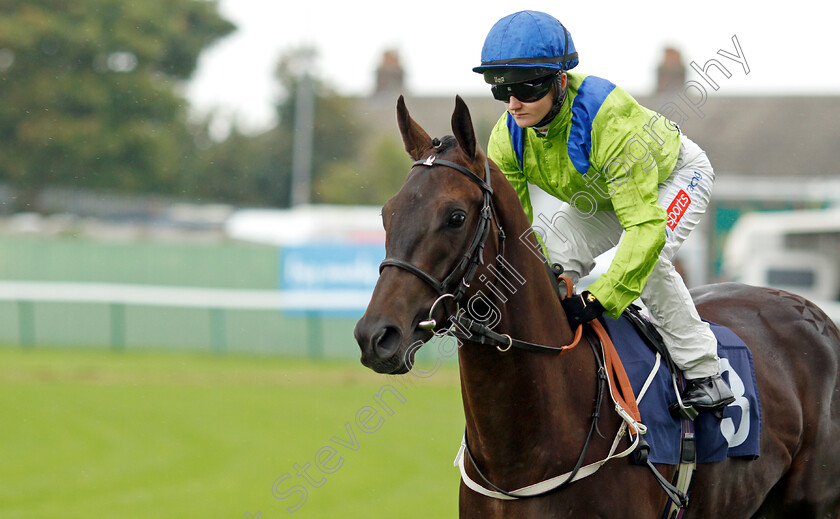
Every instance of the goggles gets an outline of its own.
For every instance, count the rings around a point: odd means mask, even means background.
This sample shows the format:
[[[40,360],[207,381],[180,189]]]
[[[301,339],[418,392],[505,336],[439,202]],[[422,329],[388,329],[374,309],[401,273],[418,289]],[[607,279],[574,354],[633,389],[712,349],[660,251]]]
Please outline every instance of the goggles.
[[[498,85],[493,85],[491,89],[494,99],[507,102],[512,96],[521,102],[529,103],[537,101],[545,96],[551,89],[554,83],[555,73],[548,76],[530,81]]]

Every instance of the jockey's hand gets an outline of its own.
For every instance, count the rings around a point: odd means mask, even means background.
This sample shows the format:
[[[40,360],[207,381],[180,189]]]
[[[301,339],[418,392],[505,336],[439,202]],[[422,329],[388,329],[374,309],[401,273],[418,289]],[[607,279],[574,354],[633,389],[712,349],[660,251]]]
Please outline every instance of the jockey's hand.
[[[585,291],[580,294],[564,299],[561,302],[567,318],[573,330],[577,328],[580,324],[583,324],[599,317],[604,313],[604,308],[598,300],[588,291]]]

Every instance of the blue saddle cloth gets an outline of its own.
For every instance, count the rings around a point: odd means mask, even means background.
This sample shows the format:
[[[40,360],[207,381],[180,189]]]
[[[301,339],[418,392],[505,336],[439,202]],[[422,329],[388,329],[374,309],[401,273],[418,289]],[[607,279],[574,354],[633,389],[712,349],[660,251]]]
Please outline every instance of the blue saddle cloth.
[[[721,359],[722,375],[732,388],[737,400],[725,408],[722,421],[708,413],[702,413],[689,425],[694,427],[698,463],[718,462],[728,457],[758,458],[759,454],[761,419],[761,409],[751,352],[740,338],[728,328],[713,323],[709,323],[718,341],[718,354]],[[680,463],[681,421],[669,412],[668,407],[676,401],[671,376],[664,362],[660,365],[656,377],[639,404],[642,422],[649,428],[645,438],[651,447],[649,458],[653,463],[676,465]],[[629,378],[635,394],[638,395],[655,364],[655,354],[645,343],[629,320],[623,316],[618,321],[604,316],[605,326],[614,343]]]

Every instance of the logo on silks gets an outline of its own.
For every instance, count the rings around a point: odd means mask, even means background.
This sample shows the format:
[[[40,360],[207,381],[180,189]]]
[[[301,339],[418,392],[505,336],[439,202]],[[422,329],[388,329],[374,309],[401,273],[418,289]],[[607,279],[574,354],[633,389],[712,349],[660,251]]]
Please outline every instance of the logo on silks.
[[[672,230],[674,230],[692,202],[685,190],[680,190],[670,205],[667,210],[667,226]]]
[[[294,311],[313,311],[351,313],[358,313],[366,308],[379,276],[379,265],[385,256],[384,245],[370,244],[319,243],[284,248],[281,252],[280,277],[280,292],[291,302],[285,307]]]

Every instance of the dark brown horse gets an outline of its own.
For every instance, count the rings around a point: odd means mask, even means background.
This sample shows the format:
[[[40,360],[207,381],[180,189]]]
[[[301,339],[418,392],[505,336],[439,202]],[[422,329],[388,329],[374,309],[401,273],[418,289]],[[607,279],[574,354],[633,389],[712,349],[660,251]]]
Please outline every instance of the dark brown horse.
[[[467,107],[458,97],[452,119],[454,138],[432,139],[410,116],[401,97],[397,107],[399,125],[406,150],[416,162],[400,191],[383,206],[387,257],[367,311],[354,330],[364,365],[380,373],[408,373],[417,347],[432,338],[432,331],[449,327],[447,319],[463,307],[504,337],[557,348],[573,342],[573,335],[558,299],[555,284],[537,251],[528,220],[512,187],[478,147]],[[736,284],[706,286],[693,292],[700,314],[733,329],[752,350],[762,404],[761,455],[757,460],[729,459],[718,463],[698,465],[686,517],[707,518],[794,517],[800,518],[835,517],[840,493],[840,332],[821,311],[808,301],[788,293]],[[481,482],[476,465],[491,483],[504,490],[518,489],[568,472],[576,465],[591,426],[598,389],[595,354],[585,342],[563,355],[488,345],[464,332],[459,358],[467,437],[475,465],[466,463],[469,477]],[[460,484],[460,516],[488,518],[656,518],[662,513],[667,498],[648,470],[624,458],[610,461],[592,475],[546,495],[518,500],[504,500],[483,496]],[[607,397],[601,405],[599,428],[608,439],[594,434],[583,463],[603,460],[621,423]],[[660,465],[659,470],[670,480],[675,468]]]

